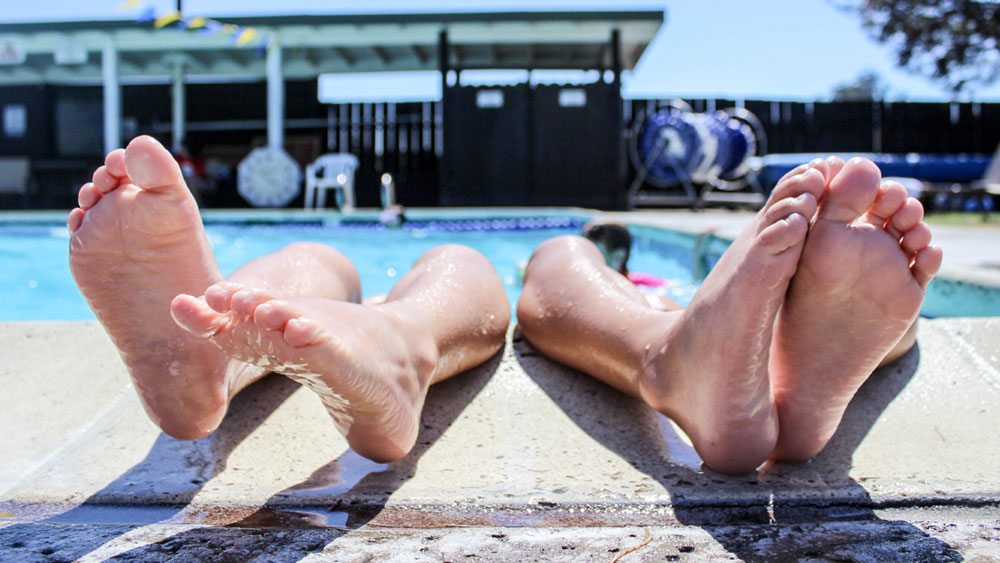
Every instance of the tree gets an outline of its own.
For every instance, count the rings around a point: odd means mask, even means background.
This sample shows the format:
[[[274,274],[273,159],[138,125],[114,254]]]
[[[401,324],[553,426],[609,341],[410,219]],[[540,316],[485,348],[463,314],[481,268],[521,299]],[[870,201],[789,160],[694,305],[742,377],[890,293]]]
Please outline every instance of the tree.
[[[882,80],[878,74],[870,70],[864,72],[857,77],[854,82],[836,85],[833,91],[833,101],[865,101],[880,100],[885,96],[886,90]]]
[[[980,0],[861,0],[860,4],[840,5],[859,14],[864,24],[880,42],[892,45],[896,51],[900,66],[944,82],[954,91],[958,92],[973,84],[990,84],[1000,76],[1000,1]]]

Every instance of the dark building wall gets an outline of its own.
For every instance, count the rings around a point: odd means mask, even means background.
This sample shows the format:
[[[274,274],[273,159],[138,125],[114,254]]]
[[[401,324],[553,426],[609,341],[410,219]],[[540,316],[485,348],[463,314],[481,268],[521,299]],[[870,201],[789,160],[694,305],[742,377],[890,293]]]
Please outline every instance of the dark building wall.
[[[50,103],[51,89],[46,86],[10,86],[0,88],[0,111],[9,106],[24,106],[26,120],[26,129],[23,136],[8,136],[0,129],[0,156],[26,156],[34,158],[48,158],[51,154],[51,120]]]
[[[615,147],[632,123],[615,132],[606,123],[615,112],[613,96],[599,89],[587,90],[588,108],[558,108],[558,87],[506,87],[509,114],[475,107],[475,89],[448,89],[446,104],[323,104],[318,101],[316,80],[286,81],[286,148],[302,166],[325,152],[353,152],[362,160],[357,179],[359,206],[378,205],[378,180],[383,171],[394,174],[399,202],[409,206],[458,205],[589,205],[612,208],[625,189],[626,181],[605,178],[604,173],[614,167]],[[746,101],[742,104],[759,118],[766,132],[769,152],[861,152],[957,154],[992,154],[1000,140],[1000,104]],[[103,160],[102,90],[100,86],[0,86],[0,107],[11,104],[25,105],[28,126],[23,137],[12,138],[0,135],[0,155],[30,157],[37,194],[31,205],[56,208],[72,204],[76,189]],[[266,82],[187,85],[187,145],[193,153],[222,160],[233,168],[254,147],[266,144]],[[132,134],[151,134],[171,146],[171,85],[122,86],[124,141]],[[655,100],[624,101],[630,120],[663,102]],[[736,100],[687,100],[697,112],[734,106]],[[231,185],[226,194],[208,205],[245,206]],[[620,188],[598,188],[609,181]]]

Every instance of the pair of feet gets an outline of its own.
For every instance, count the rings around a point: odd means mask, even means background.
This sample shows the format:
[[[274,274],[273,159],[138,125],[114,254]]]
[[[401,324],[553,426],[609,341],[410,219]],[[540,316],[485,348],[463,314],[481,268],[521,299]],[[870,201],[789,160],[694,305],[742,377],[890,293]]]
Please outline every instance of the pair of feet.
[[[768,458],[802,462],[819,452],[831,438],[852,396],[877,366],[902,354],[914,343],[913,330],[926,287],[941,265],[941,248],[930,246],[931,231],[923,221],[923,207],[896,182],[881,183],[880,171],[872,162],[859,158],[845,162],[835,157],[802,165],[781,179],[765,206],[717,264],[688,307],[651,348],[638,393],[648,403],[679,420],[708,466],[727,472],[749,471]]]
[[[436,375],[437,351],[426,329],[387,305],[366,306],[356,303],[360,292],[356,272],[314,263],[320,245],[262,257],[239,282],[223,279],[205,234],[198,208],[172,156],[154,138],[138,137],[124,150],[113,151],[79,192],[79,207],[69,213],[70,266],[78,287],[119,350],[149,417],[166,433],[179,439],[197,439],[218,427],[234,394],[271,370],[284,374],[317,392],[336,425],[356,452],[379,462],[403,458],[415,441],[424,395]],[[506,317],[501,317],[500,344],[506,329]]]

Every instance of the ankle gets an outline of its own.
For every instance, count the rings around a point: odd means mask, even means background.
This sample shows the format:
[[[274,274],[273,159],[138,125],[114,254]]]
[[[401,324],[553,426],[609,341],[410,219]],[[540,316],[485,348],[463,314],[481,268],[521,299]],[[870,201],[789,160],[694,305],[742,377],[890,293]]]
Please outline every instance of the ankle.
[[[381,313],[390,326],[394,328],[403,342],[413,370],[416,384],[415,393],[408,397],[411,403],[422,402],[424,396],[432,381],[440,359],[440,350],[436,341],[431,332],[427,330],[428,322],[420,312],[399,301],[394,301],[386,304],[372,305],[373,309]]]

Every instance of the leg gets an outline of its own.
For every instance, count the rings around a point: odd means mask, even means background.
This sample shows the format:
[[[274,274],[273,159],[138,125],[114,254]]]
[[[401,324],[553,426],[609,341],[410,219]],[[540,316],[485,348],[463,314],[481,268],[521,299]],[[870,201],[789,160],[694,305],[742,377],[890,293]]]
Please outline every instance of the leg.
[[[143,403],[152,420],[173,437],[191,439],[206,435],[219,424],[233,395],[265,372],[259,368],[231,360],[215,347],[181,330],[170,317],[170,301],[179,293],[198,293],[222,279],[204,232],[198,210],[176,163],[166,150],[150,137],[139,137],[124,150],[113,151],[79,194],[80,207],[70,213],[67,224],[71,233],[70,266],[79,287],[120,352]],[[294,245],[285,250],[253,261],[236,271],[230,279],[247,283],[256,283],[282,295],[314,295],[337,299],[357,299],[359,292],[357,274],[342,255],[320,245]],[[307,274],[293,278],[285,277],[291,263]]]
[[[338,428],[357,453],[381,462],[402,458],[415,444],[420,414],[429,385],[482,363],[502,347],[511,312],[501,282],[491,264],[480,253],[461,246],[444,246],[425,253],[391,291],[383,304],[367,305],[315,298],[282,299],[263,289],[226,282],[207,288],[203,299],[181,294],[172,302],[173,317],[192,334],[210,342],[230,356],[284,374],[306,385],[319,395]]]
[[[655,311],[625,279],[606,266],[598,249],[580,237],[565,237],[546,242],[536,250],[526,271],[524,290],[518,306],[518,317],[523,333],[540,351],[560,362],[586,372],[640,399],[675,420],[688,434],[706,464],[716,470],[735,473],[751,471],[767,458],[777,437],[777,422],[766,369],[773,320],[798,262],[808,226],[826,182],[827,165],[821,161],[797,170],[779,183],[766,205],[711,272],[685,311]]]
[[[840,169],[828,186],[803,251],[801,261],[777,321],[771,358],[771,373],[781,430],[773,457],[778,460],[805,460],[819,452],[832,436],[850,399],[878,364],[900,357],[914,342],[913,330],[926,287],[940,266],[942,256],[940,248],[930,247],[931,231],[922,221],[922,208],[917,200],[907,197],[904,187],[892,182],[880,185],[880,172],[874,164],[861,158],[847,162],[831,161],[831,167]]]

